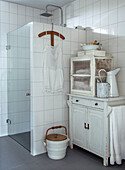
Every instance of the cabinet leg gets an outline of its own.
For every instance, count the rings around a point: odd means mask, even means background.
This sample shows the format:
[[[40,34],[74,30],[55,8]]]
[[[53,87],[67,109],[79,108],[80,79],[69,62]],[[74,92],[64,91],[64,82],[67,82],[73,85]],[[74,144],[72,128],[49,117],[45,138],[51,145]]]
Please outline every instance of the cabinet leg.
[[[71,141],[70,144],[70,148],[73,149],[73,145]]]
[[[105,157],[103,160],[103,165],[107,167],[108,165],[108,157]]]

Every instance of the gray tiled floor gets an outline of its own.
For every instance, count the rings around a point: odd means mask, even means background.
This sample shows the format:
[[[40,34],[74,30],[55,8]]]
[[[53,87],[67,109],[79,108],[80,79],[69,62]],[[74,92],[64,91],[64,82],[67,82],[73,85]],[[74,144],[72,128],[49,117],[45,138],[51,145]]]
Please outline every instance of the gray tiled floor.
[[[26,133],[21,133],[13,135],[10,135],[10,137],[16,141],[25,148],[29,151],[30,151],[30,132],[24,132]]]
[[[52,160],[48,158],[46,154],[41,155],[34,157],[31,156],[27,150],[26,150],[12,139],[8,137],[2,137],[4,138],[0,138],[0,170],[125,170],[125,160],[121,166],[116,165],[114,166],[104,167],[102,164],[102,159],[96,156],[77,147],[76,147],[72,150],[68,149],[67,151],[67,155],[64,159],[57,161]]]

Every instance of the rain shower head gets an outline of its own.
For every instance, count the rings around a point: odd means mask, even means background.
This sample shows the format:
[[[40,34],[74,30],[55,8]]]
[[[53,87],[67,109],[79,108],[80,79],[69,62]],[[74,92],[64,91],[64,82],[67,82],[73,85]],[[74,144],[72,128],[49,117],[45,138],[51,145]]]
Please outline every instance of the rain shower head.
[[[61,7],[56,5],[51,4],[47,4],[49,5],[46,5],[46,10],[45,11],[47,12],[40,14],[40,16],[49,17],[54,15],[50,13],[48,13],[48,8],[49,6],[59,8],[61,11],[61,26],[67,27],[65,26],[67,25],[63,23],[63,11]]]
[[[52,16],[52,14],[47,12],[40,14],[40,16],[48,17]]]

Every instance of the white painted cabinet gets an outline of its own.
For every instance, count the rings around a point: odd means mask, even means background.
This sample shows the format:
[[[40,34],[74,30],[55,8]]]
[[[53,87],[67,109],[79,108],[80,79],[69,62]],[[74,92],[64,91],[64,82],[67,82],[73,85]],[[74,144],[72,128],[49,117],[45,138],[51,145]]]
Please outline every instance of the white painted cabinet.
[[[95,153],[100,154],[98,155],[102,156],[104,155],[103,151],[104,139],[104,120],[103,122],[104,115],[103,110],[92,109],[88,109],[88,121],[89,125],[88,136],[88,149],[94,152]]]
[[[87,123],[87,109],[84,107],[79,107],[74,105],[73,108],[73,142],[78,145],[82,147],[86,147],[87,142],[86,139],[86,129],[84,128],[85,124],[86,121]]]
[[[113,106],[125,104],[125,97],[111,98],[104,99],[93,97],[81,96],[77,95],[69,94],[69,98],[68,102],[69,108],[69,129],[70,143],[70,147],[73,148],[73,144],[74,144],[83,148],[103,158],[104,166],[108,166],[108,159],[110,155],[109,150],[109,122],[109,115],[111,112],[111,106]]]
[[[103,112],[104,111],[95,109],[96,110],[88,109],[87,107],[83,106],[79,106],[75,104],[74,106],[73,104],[73,139],[73,143],[81,147],[87,148],[87,149],[92,151],[100,155],[103,155],[103,138],[104,134],[103,119]]]

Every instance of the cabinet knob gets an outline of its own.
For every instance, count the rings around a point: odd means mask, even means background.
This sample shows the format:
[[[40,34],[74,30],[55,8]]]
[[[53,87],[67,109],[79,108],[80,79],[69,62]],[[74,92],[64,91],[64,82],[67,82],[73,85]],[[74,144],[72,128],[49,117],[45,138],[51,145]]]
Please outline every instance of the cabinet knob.
[[[89,130],[89,123],[88,126],[85,128]]]
[[[76,102],[79,102],[79,100],[76,100]]]
[[[98,106],[98,103],[95,103],[95,106]]]

